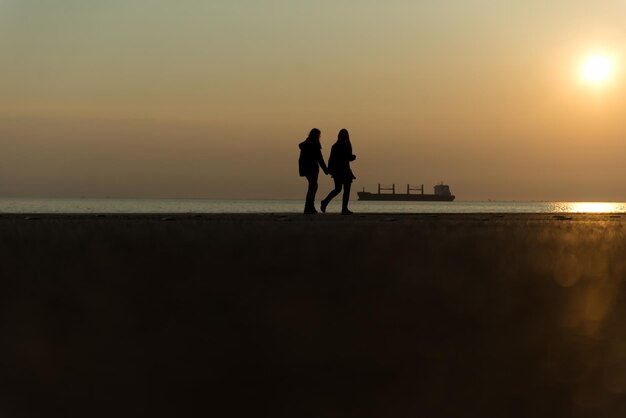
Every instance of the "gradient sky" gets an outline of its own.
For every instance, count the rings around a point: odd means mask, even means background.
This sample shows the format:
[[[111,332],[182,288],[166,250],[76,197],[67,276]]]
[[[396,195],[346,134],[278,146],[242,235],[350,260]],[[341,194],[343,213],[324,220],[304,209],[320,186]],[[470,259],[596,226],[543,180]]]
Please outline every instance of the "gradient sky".
[[[460,200],[484,199],[626,201],[626,86],[622,60],[626,47],[626,1],[526,0],[415,1],[411,0],[267,0],[0,0],[0,196],[276,198],[304,198],[306,183],[297,173],[298,146],[312,127],[321,128],[323,151],[326,157],[341,127],[350,130],[355,155],[355,189],[375,189],[377,183],[425,184],[428,191],[436,182],[446,181]],[[585,57],[595,53],[609,54],[614,59],[614,75],[602,86],[582,83],[579,71]],[[320,180],[320,194],[331,190],[331,178]]]

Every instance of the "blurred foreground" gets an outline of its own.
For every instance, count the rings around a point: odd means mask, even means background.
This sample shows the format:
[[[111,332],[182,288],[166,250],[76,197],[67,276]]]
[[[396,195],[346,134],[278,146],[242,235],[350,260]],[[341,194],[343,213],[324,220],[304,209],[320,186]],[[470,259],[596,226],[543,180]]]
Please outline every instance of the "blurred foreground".
[[[9,417],[60,416],[180,416],[194,412],[224,416],[319,417],[626,417],[626,308],[624,304],[626,269],[625,217],[617,215],[482,215],[372,215],[351,217],[287,215],[108,215],[104,217],[74,215],[0,216],[0,335],[0,415]]]

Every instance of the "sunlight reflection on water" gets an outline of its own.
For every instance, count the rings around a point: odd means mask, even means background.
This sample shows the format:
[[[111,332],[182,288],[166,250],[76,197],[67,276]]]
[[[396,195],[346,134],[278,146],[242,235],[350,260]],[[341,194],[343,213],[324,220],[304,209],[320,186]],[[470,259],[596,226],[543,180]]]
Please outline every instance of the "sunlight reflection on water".
[[[624,212],[624,204],[607,202],[572,202],[566,204],[568,209],[567,212],[578,213],[609,213]]]

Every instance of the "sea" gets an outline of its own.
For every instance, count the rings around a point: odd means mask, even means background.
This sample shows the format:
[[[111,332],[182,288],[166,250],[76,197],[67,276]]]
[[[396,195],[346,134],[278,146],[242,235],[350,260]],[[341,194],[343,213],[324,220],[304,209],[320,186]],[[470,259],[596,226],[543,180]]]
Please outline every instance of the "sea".
[[[162,213],[174,214],[191,213],[215,214],[220,213],[252,214],[287,213],[302,213],[304,202],[300,200],[223,200],[201,199],[143,199],[95,198],[0,198],[0,213],[7,214],[61,214],[65,213],[69,214]],[[368,202],[355,200],[350,202],[350,208],[354,213],[441,214],[499,213],[626,213],[626,202],[602,202],[486,201],[424,202]],[[335,200],[328,206],[327,213],[339,213],[341,204],[340,199]]]

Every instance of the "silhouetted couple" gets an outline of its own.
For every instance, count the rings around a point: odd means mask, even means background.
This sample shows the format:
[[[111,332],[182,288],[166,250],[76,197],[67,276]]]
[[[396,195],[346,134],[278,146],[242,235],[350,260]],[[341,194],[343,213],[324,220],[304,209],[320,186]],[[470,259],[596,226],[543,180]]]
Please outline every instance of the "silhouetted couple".
[[[352,181],[356,178],[350,168],[350,162],[355,160],[356,156],[352,154],[352,148],[348,131],[344,129],[340,130],[337,141],[332,147],[329,162],[327,167],[322,156],[320,138],[321,133],[319,129],[313,128],[306,140],[299,144],[301,151],[299,161],[299,175],[307,178],[308,186],[304,210],[304,214],[314,214],[318,213],[314,205],[315,196],[318,188],[319,167],[326,174],[330,174],[334,180],[335,187],[321,203],[321,211],[325,212],[328,205],[332,199],[340,193],[343,187],[342,214],[351,216],[352,212],[348,209],[349,198]]]

